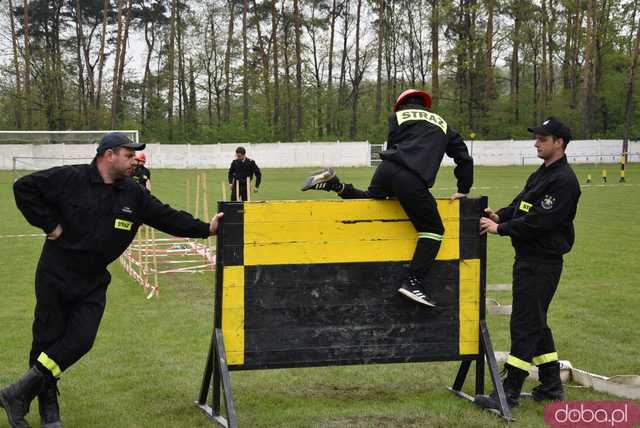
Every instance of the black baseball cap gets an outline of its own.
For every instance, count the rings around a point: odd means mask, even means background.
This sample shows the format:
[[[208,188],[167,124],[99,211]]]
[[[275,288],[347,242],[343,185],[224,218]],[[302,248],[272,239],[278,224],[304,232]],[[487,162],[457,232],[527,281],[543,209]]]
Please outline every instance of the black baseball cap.
[[[572,138],[570,129],[559,120],[554,117],[547,117],[540,126],[527,128],[529,132],[536,134],[545,136],[549,135],[553,135],[562,138],[567,144]]]
[[[107,134],[106,134],[101,138],[97,151],[98,154],[102,153],[109,149],[112,149],[118,147],[123,147],[130,148],[134,150],[144,150],[146,144],[141,143],[137,143],[130,139],[125,133],[119,132],[112,132]]]

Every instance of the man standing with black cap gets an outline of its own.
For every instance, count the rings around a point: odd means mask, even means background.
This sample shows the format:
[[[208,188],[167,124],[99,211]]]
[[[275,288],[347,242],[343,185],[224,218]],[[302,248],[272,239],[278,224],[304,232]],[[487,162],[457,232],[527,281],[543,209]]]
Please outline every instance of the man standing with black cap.
[[[53,428],[61,427],[56,391],[57,381],[61,374],[91,349],[105,308],[107,287],[112,277],[106,267],[121,255],[134,238],[139,227],[144,223],[170,234],[183,237],[204,238],[216,233],[221,213],[215,215],[209,223],[203,222],[182,211],[178,211],[161,202],[130,178],[136,163],[134,156],[136,150],[143,150],[145,145],[131,141],[124,133],[109,133],[102,138],[92,164],[56,167],[22,177],[14,185],[16,204],[28,222],[44,231],[47,236],[36,271],[36,305],[33,326],[33,339],[29,362],[30,369],[16,382],[0,391],[0,407],[5,408],[11,427],[24,427],[28,425],[24,418],[33,399],[38,395],[40,413],[43,426]]]
[[[537,154],[544,162],[528,179],[523,189],[508,206],[495,212],[489,208],[485,209],[487,217],[480,219],[481,234],[488,233],[510,237],[516,254],[513,270],[513,307],[510,324],[511,350],[505,368],[508,374],[503,383],[509,407],[517,406],[522,387],[532,363],[538,366],[541,384],[534,388],[532,395],[536,401],[563,400],[564,394],[560,376],[560,367],[552,333],[547,323],[547,312],[560,278],[563,264],[563,255],[569,252],[574,242],[574,229],[573,224],[581,191],[575,174],[569,165],[565,154],[566,146],[572,138],[569,128],[552,116],[537,127],[527,129],[535,134]],[[476,396],[475,403],[484,408],[500,408],[495,390],[490,396]]]
[[[246,149],[240,146],[236,148],[236,159],[233,160],[228,171],[228,178],[231,194],[231,201],[244,201],[248,200],[249,191],[256,193],[261,183],[262,176],[259,168],[255,161],[246,157]],[[252,189],[248,189],[248,181],[252,180],[255,174],[256,180]]]

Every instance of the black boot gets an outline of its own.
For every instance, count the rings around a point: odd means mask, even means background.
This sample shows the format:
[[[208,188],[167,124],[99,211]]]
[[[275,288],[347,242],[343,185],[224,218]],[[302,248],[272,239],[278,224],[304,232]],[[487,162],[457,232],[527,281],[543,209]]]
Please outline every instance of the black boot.
[[[40,416],[41,416],[42,428],[62,428],[63,426],[60,420],[59,412],[59,408],[57,396],[58,395],[57,382],[53,380],[51,381],[47,381],[43,389],[38,396]]]
[[[508,373],[506,378],[502,382],[508,406],[512,408],[519,406],[519,399],[523,383],[528,375],[527,371],[505,364],[505,369]],[[490,395],[477,395],[474,401],[479,407],[486,409],[491,409],[500,410],[500,404],[497,392],[493,391]]]
[[[555,361],[543,364],[538,367],[539,371],[539,375],[540,385],[533,388],[532,395],[535,401],[550,401],[559,400],[561,401],[565,399],[563,387],[560,375],[560,365],[558,361]]]
[[[32,366],[18,381],[0,391],[0,407],[4,408],[8,417],[9,423],[12,428],[27,428],[30,426],[24,418],[29,411],[30,402],[40,393],[44,385],[46,377],[36,366]]]

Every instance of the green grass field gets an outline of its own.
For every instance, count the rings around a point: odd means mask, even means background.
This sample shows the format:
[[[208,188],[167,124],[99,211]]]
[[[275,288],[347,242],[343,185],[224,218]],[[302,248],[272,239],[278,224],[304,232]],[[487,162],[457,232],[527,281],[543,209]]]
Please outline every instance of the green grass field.
[[[161,299],[146,300],[142,288],[126,275],[118,263],[114,263],[106,312],[93,350],[63,375],[60,385],[63,422],[68,427],[185,427],[212,426],[193,404],[198,394],[212,328],[213,274],[184,274],[163,277]],[[596,184],[583,187],[576,223],[576,245],[566,258],[563,276],[549,315],[561,359],[571,360],[573,366],[603,375],[640,374],[639,341],[640,310],[639,225],[636,217],[640,211],[640,165],[634,163],[627,168],[627,185],[618,184],[615,166],[608,166],[610,184],[599,186],[599,170],[592,166],[579,166],[575,169],[582,183],[588,172],[596,178]],[[240,427],[503,427],[505,422],[448,392],[460,363],[445,363],[401,364],[237,372],[231,374]],[[34,304],[34,272],[43,238],[0,238],[0,386],[12,382],[26,370]],[[535,167],[478,167],[472,196],[488,195],[490,207],[499,208],[509,203]],[[294,199],[327,198],[332,195],[321,192],[300,193],[299,188],[310,169],[266,170],[258,199]],[[13,201],[11,172],[0,171],[0,235],[39,233],[22,218]],[[186,208],[185,185],[187,176],[195,183],[195,171],[153,170],[153,194],[176,207]],[[507,238],[489,237],[488,283],[510,283],[513,251]],[[527,400],[515,411],[516,425],[526,427],[544,427],[544,407]],[[488,316],[495,350],[509,350],[508,317]],[[373,168],[346,168],[337,170],[342,180],[366,187]],[[451,169],[443,167],[433,191],[436,196],[445,197],[456,190]],[[219,198],[226,170],[207,171],[210,202]],[[617,398],[572,386],[566,388],[570,400],[609,400]],[[510,293],[488,293],[505,305],[510,303]],[[28,420],[39,427],[36,402]],[[464,389],[473,393],[472,372]],[[0,427],[8,426],[2,414]],[[525,391],[535,385],[528,380]]]

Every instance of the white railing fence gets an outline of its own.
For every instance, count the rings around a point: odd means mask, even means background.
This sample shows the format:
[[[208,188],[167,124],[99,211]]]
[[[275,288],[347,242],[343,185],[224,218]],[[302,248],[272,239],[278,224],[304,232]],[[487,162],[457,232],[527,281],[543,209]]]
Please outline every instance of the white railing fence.
[[[255,160],[261,168],[315,167],[329,166],[346,167],[375,166],[379,161],[378,153],[385,148],[380,144],[364,142],[314,142],[243,144],[247,151],[247,156]],[[31,170],[72,163],[83,163],[95,156],[96,144],[0,144],[0,170]],[[155,168],[196,169],[227,169],[234,158],[237,144],[190,145],[186,144],[148,144],[145,151],[148,166]],[[539,163],[532,140],[505,140],[501,141],[466,141],[467,145],[476,165],[498,166],[503,165],[530,165]],[[572,163],[619,163],[622,149],[622,140],[577,140],[570,143],[567,149],[567,155]],[[640,142],[629,142],[629,162],[640,162]],[[445,156],[442,165],[453,165],[453,161]]]

